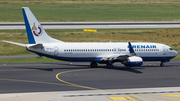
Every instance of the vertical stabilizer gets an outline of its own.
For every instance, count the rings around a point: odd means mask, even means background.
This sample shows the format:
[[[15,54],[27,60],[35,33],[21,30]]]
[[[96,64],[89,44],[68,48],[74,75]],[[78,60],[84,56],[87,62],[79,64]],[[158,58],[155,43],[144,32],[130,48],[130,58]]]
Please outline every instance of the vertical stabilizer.
[[[63,42],[50,37],[46,32],[39,22],[38,21],[34,15],[28,7],[22,7],[23,17],[24,15],[24,20],[26,28],[28,38],[29,42],[29,44],[33,44],[44,43],[56,43]]]

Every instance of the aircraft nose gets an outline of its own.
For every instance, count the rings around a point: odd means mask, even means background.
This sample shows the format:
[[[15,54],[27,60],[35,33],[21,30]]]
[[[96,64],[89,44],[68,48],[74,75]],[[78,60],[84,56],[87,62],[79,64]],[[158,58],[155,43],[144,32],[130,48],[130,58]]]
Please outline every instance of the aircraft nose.
[[[174,51],[174,55],[177,56],[178,54],[178,52]]]

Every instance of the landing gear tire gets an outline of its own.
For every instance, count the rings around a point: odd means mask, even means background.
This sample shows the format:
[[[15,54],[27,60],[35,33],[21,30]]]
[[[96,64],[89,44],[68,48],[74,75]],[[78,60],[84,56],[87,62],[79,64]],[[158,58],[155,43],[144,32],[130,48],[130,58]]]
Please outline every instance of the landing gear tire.
[[[164,67],[164,63],[162,61],[160,65],[162,67]]]
[[[107,64],[106,67],[110,69],[113,69],[115,67],[111,64]]]
[[[90,66],[92,67],[90,68],[97,68],[98,66],[99,65],[95,62],[91,62]]]

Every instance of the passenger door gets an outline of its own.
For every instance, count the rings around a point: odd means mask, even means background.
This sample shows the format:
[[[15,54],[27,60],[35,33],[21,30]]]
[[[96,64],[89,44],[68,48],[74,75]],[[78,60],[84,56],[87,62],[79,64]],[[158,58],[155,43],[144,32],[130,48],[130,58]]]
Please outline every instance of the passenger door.
[[[59,54],[59,50],[57,46],[55,46],[54,49],[54,56],[57,56]]]
[[[164,45],[163,47],[163,55],[166,55],[167,51],[166,47]]]

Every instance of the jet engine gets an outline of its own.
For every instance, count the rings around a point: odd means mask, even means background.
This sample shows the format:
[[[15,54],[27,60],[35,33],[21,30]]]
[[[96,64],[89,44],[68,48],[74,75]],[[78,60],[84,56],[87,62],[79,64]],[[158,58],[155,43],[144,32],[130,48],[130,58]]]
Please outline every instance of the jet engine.
[[[143,63],[143,61],[141,57],[135,56],[130,56],[132,57],[128,57],[126,60],[122,61],[122,65],[123,64],[126,66],[141,66]]]

